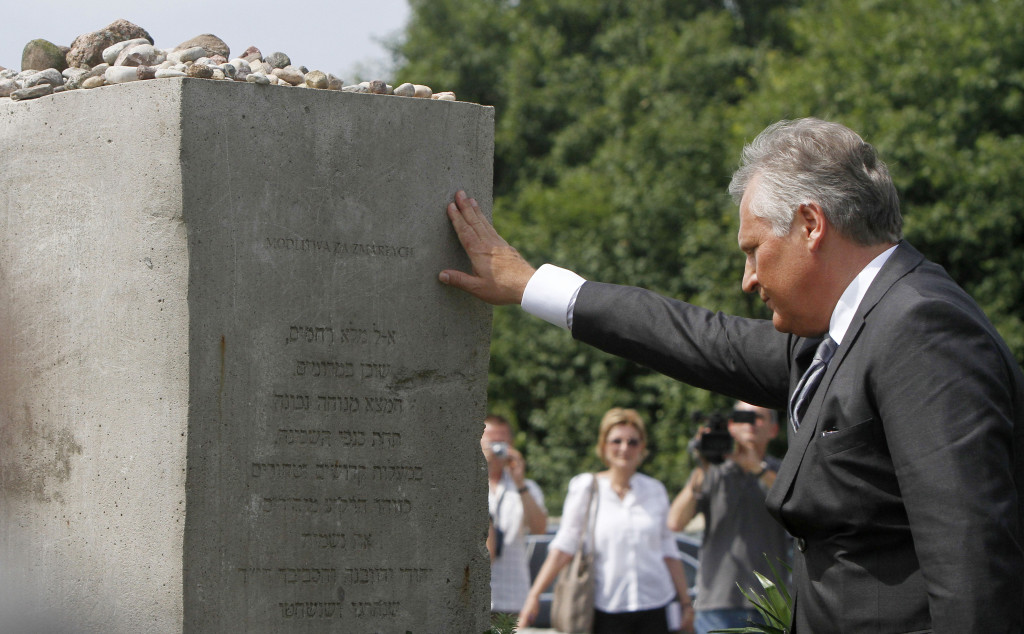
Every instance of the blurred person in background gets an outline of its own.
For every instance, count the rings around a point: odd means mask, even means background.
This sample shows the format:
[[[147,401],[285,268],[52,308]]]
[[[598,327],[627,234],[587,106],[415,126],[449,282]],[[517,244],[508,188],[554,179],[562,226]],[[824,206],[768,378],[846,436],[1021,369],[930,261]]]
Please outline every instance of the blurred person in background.
[[[485,428],[481,438],[481,447],[487,462],[489,493],[488,500],[490,527],[487,543],[491,560],[491,613],[517,614],[525,599],[530,586],[530,577],[525,536],[529,534],[541,534],[546,531],[547,512],[542,491],[534,481],[525,478],[525,462],[522,455],[512,445],[512,430],[509,421],[503,417],[491,414],[485,418]]]
[[[666,527],[669,499],[663,483],[636,471],[647,455],[645,425],[638,413],[631,409],[613,408],[603,416],[599,430],[596,452],[608,468],[596,474],[579,474],[570,481],[559,530],[550,545],[548,555],[520,612],[519,627],[529,626],[539,613],[539,597],[583,544],[583,528],[594,477],[597,481],[596,515],[593,519],[594,567],[596,577],[594,634],[665,634],[669,631],[666,608],[677,596],[683,606],[682,628],[689,631],[694,616],[687,592],[687,581],[674,535]]]
[[[713,451],[699,452],[700,464],[693,470],[687,483],[673,501],[668,514],[668,527],[674,531],[683,531],[697,513],[703,514],[705,525],[696,583],[697,588],[695,630],[699,634],[719,629],[743,627],[764,622],[741,592],[739,587],[761,589],[760,584],[754,574],[755,569],[770,579],[774,578],[769,562],[783,575],[789,562],[789,538],[783,527],[770,516],[765,505],[765,499],[780,467],[780,460],[767,454],[768,443],[779,433],[777,412],[738,401],[726,427],[734,445],[725,455]],[[705,427],[698,438],[697,446],[711,431]]]

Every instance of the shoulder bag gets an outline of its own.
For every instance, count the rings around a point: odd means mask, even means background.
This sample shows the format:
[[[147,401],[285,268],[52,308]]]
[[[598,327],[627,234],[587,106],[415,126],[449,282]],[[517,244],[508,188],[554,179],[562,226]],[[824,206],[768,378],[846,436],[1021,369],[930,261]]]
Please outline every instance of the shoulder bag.
[[[571,561],[558,575],[554,591],[551,612],[551,624],[555,629],[566,634],[591,634],[593,627],[595,587],[594,554],[594,529],[593,525],[596,520],[597,492],[597,478],[595,473],[593,480],[583,526],[581,532],[579,545]]]

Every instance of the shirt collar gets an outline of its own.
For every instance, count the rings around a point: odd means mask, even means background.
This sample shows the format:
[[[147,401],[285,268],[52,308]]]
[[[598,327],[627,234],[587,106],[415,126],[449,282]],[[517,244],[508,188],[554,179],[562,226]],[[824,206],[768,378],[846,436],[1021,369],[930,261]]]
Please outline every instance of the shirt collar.
[[[860,272],[848,286],[840,298],[831,316],[829,328],[829,335],[837,344],[841,344],[859,306],[876,276],[886,262],[899,245],[894,245],[877,256],[866,266]]]

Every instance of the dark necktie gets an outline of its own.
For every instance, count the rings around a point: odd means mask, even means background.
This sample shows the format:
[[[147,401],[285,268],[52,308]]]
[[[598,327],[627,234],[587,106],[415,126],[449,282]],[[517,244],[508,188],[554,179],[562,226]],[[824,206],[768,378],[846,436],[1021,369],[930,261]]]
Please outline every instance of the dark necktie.
[[[795,432],[800,426],[800,419],[805,412],[808,404],[824,375],[828,364],[839,345],[827,334],[818,347],[811,364],[799,381],[790,403],[789,415]]]

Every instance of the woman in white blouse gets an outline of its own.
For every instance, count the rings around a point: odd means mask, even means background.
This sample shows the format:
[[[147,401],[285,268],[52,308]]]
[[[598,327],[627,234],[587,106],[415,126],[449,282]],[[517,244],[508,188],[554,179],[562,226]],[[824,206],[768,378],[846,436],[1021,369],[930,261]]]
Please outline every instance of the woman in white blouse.
[[[605,413],[600,425],[597,453],[609,469],[597,473],[597,512],[594,524],[594,544],[596,578],[594,634],[666,634],[668,630],[666,607],[678,596],[683,605],[683,630],[691,629],[693,612],[687,592],[686,578],[675,540],[666,523],[669,500],[664,484],[636,471],[647,454],[645,426],[638,413],[631,409],[614,408]],[[519,628],[529,626],[538,615],[540,595],[571,560],[580,542],[594,474],[576,475],[570,482],[559,529],[549,548],[549,553],[532,586],[519,616]]]

